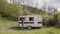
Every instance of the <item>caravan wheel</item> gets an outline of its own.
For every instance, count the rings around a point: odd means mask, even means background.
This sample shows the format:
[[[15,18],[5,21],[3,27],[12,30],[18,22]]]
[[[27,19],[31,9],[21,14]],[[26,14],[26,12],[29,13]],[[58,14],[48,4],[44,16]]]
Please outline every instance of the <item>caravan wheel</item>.
[[[28,25],[28,29],[31,29],[33,27],[29,26]]]

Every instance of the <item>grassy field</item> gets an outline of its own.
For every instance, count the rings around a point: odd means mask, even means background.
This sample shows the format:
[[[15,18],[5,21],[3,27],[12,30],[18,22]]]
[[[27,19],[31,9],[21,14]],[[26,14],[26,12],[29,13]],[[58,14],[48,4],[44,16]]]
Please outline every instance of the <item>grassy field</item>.
[[[0,34],[60,34],[60,28],[55,28],[51,27],[47,28],[36,29],[28,30],[21,30],[17,28],[18,24],[18,22],[11,21],[5,20],[0,20]]]

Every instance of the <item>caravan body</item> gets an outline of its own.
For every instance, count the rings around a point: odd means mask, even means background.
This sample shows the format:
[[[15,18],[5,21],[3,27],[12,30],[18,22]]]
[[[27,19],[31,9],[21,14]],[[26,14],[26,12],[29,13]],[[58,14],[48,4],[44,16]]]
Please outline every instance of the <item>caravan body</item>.
[[[19,27],[22,27],[22,20],[23,18],[23,23],[24,27],[30,27],[28,26],[33,27],[42,27],[42,21],[43,23],[42,18],[40,15],[27,15],[25,16],[20,16],[19,18],[19,22],[18,20],[19,24]]]

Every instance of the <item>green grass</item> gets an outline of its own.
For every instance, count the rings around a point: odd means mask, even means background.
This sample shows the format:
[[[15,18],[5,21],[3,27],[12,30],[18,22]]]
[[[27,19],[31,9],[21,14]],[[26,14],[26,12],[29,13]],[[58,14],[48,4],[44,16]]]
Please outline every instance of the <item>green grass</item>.
[[[17,28],[10,28],[13,27],[17,27],[18,26],[18,22],[11,21],[5,20],[0,20],[0,34],[60,34],[60,28],[56,28],[52,27],[46,28],[37,29],[29,30],[20,30]]]

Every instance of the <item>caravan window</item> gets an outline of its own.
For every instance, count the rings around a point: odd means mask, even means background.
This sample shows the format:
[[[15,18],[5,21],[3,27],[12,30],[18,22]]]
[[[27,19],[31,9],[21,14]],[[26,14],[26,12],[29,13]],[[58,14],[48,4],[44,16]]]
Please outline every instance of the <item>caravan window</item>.
[[[43,22],[38,22],[38,24],[41,24]]]
[[[34,17],[29,17],[29,21],[34,21]]]
[[[21,20],[25,21],[25,17],[20,17],[20,21],[23,21]]]

